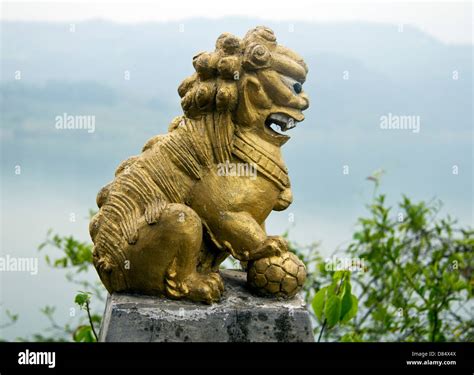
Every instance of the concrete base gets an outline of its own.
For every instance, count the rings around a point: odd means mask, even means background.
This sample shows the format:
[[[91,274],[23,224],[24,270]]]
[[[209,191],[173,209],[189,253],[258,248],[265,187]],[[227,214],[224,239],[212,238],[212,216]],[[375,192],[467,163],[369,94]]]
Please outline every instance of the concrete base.
[[[176,301],[141,295],[117,294],[109,295],[103,319],[99,340],[103,342],[274,342],[310,342],[314,341],[309,314],[302,299],[298,296],[290,300],[280,301],[253,296],[245,288],[246,275],[243,271],[222,271],[226,290],[220,303],[212,305],[197,304],[185,301]]]

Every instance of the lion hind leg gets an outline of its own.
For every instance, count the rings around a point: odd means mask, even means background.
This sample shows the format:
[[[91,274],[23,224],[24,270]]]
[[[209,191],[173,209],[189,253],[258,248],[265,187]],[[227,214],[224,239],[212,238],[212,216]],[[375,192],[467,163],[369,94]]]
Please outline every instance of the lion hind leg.
[[[219,300],[223,289],[222,281],[217,273],[198,273],[197,268],[199,256],[203,239],[202,222],[198,215],[189,207],[182,204],[170,203],[163,209],[157,223],[152,225],[147,224],[147,220],[143,217],[139,226],[139,241],[135,244],[129,245],[126,252],[131,259],[128,279],[131,280],[131,288],[135,291],[150,294],[164,295],[174,299],[188,299],[201,302],[211,303]]]

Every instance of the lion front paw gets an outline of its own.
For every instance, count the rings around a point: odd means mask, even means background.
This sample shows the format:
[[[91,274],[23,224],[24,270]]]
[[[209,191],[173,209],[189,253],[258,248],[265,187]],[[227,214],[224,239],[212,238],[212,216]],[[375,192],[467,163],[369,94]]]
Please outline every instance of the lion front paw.
[[[196,302],[202,302],[210,304],[219,301],[224,291],[224,285],[221,276],[215,272],[207,274],[193,273],[186,279],[184,283],[188,292],[186,298]]]
[[[268,257],[275,256],[279,257],[280,256],[288,251],[288,243],[283,237],[279,236],[269,236],[260,247],[249,253],[246,259],[240,259],[245,261],[250,260],[255,260]]]

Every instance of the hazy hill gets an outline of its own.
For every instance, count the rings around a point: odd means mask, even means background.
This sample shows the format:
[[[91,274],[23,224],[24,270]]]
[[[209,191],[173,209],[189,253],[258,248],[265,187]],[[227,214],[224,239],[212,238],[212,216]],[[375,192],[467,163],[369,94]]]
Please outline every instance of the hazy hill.
[[[436,195],[457,207],[459,216],[468,217],[472,178],[472,46],[453,46],[444,44],[411,27],[399,32],[396,26],[358,23],[344,24],[316,24],[297,22],[290,33],[288,23],[268,23],[275,31],[280,43],[290,46],[305,58],[311,70],[304,88],[310,95],[312,103],[305,122],[292,131],[292,140],[284,147],[296,195],[294,210],[311,218],[343,215],[349,221],[362,206],[363,199],[359,194],[367,187],[364,178],[377,167],[389,170],[384,188],[393,193],[405,192],[428,198]],[[181,80],[192,73],[191,57],[199,51],[212,49],[217,36],[225,30],[241,36],[251,27],[262,23],[258,20],[226,19],[186,21],[181,33],[179,23],[157,23],[126,25],[97,21],[78,23],[72,33],[68,24],[2,22],[2,55],[1,80],[3,172],[7,189],[16,189],[13,184],[12,165],[23,164],[33,185],[43,190],[53,183],[77,194],[78,198],[92,207],[96,190],[111,178],[114,168],[120,161],[137,152],[150,136],[165,131],[169,122],[180,110],[176,89]],[[64,113],[96,115],[96,130],[94,134],[78,131],[59,131],[54,128],[54,117]],[[408,131],[382,131],[379,117],[388,113],[421,116],[421,130],[418,135]],[[463,173],[453,181],[451,171],[452,164],[459,164]],[[342,166],[348,164],[352,170],[349,176],[342,175]],[[15,81],[13,73],[21,69],[22,79]],[[130,71],[130,80],[124,80],[124,71]],[[458,71],[459,80],[452,80],[453,71]],[[350,79],[342,79],[347,70]]]

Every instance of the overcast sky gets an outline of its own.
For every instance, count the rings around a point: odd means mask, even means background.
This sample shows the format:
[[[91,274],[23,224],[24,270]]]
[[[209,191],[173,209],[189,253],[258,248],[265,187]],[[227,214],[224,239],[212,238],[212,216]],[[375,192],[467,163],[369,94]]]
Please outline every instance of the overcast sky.
[[[300,20],[321,22],[364,21],[413,25],[445,42],[452,43],[472,43],[472,29],[473,9],[471,1],[461,2],[424,1],[416,2],[401,1],[395,2],[384,0],[364,2],[301,0],[296,1],[286,0],[226,0],[216,1],[204,0],[132,1],[101,0],[89,1],[55,1],[51,2],[39,1],[2,1],[2,11],[0,15],[1,20],[54,21],[72,22],[99,18],[113,21],[130,23],[152,21],[178,21],[193,18],[215,18],[229,16],[241,16],[292,22]]]

